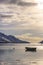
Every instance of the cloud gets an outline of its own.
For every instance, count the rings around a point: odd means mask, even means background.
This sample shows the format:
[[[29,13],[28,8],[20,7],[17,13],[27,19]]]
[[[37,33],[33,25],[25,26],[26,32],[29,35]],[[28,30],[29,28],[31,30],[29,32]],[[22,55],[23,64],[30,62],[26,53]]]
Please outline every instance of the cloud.
[[[10,0],[0,0],[0,3],[9,3]]]
[[[0,0],[0,3],[6,1],[4,0]]]
[[[16,35],[20,35],[29,33],[33,35],[29,35],[33,37],[37,36],[40,37],[38,36],[43,37],[42,32],[43,34],[43,28],[42,30],[43,26],[43,18],[42,14],[40,14],[40,12],[39,11],[37,12],[34,7],[33,9],[32,7],[32,9],[31,11],[31,7],[23,7],[15,5],[2,5],[2,9],[0,11],[1,12],[5,13],[4,14],[4,16],[0,17],[0,30],[2,30],[7,33],[8,33],[7,30],[8,32],[9,30],[9,34],[12,33]],[[10,13],[14,15],[10,18],[11,17],[5,17],[6,13],[7,15],[9,11],[9,13],[11,12],[13,13]],[[38,15],[37,13],[38,13],[39,13]],[[23,3],[24,3],[24,2],[23,1]],[[0,7],[1,7],[1,6],[0,5]],[[9,8],[8,9],[8,7],[9,7]],[[10,8],[11,8],[11,9],[10,10]]]
[[[36,3],[26,2],[19,2],[18,5],[23,6],[33,6],[38,5]]]
[[[37,5],[37,3],[27,2],[20,0],[10,0],[10,2],[8,3],[12,4],[16,4],[20,6],[33,6]]]
[[[19,2],[20,1],[22,0],[10,0],[10,4],[15,4]]]
[[[15,4],[21,6],[33,6],[37,5],[37,3],[27,2],[20,0],[0,0],[0,3],[11,4]]]
[[[37,42],[41,42],[39,41],[43,40],[43,38],[36,36],[37,37],[32,36],[34,37],[30,36],[33,34],[28,33],[24,34],[15,36],[18,37],[20,39],[32,42],[33,44],[33,42],[36,43],[37,46]]]
[[[29,18],[29,21],[23,21],[17,22],[19,21],[14,21],[8,22],[10,21],[7,22],[3,21],[5,22],[0,22],[0,30],[9,30],[10,32],[14,31],[12,32],[16,32],[12,34],[20,35],[29,33],[33,35],[31,35],[29,36],[36,37],[34,36],[43,37],[42,32],[43,34],[43,28],[42,30],[43,24],[42,25],[43,22],[38,21],[40,22],[33,22],[35,21],[31,22]],[[18,33],[17,34],[17,32],[18,32]]]
[[[6,4],[10,3],[14,3],[14,4],[18,2],[20,0],[0,0],[0,3],[8,3]]]
[[[33,6],[37,4],[38,3],[26,2],[22,0],[10,0],[10,4],[16,4],[22,6]]]

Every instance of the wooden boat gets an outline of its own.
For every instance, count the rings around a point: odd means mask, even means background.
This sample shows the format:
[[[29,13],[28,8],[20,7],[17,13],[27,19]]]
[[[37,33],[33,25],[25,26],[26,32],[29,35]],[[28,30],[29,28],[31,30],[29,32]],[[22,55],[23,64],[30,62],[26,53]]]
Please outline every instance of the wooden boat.
[[[25,47],[26,50],[24,51],[27,51],[36,52],[36,48],[34,47]]]

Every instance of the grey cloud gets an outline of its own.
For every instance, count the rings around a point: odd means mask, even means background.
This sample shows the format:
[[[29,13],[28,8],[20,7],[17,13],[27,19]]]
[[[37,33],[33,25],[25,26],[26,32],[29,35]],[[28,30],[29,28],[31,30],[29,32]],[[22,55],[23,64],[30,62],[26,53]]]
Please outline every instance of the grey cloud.
[[[19,29],[15,30],[16,29],[12,30],[0,30],[2,32],[6,34],[16,35],[20,35],[29,33],[33,35],[30,35],[30,37],[43,37],[41,34],[43,33],[41,33],[37,31],[37,32],[34,30],[23,30]]]
[[[0,0],[0,3],[7,3],[11,0]]]
[[[7,0],[0,0],[0,4],[1,3],[5,1]]]
[[[20,0],[10,0],[10,3],[21,5],[21,6],[25,6],[36,5],[36,3],[27,2]]]
[[[34,37],[43,37],[42,33],[43,35],[43,32],[42,32],[38,30],[34,30],[30,29],[32,30],[27,30],[27,33],[31,33],[32,35],[29,36]]]
[[[10,27],[14,27],[14,28],[20,25],[22,23],[20,23],[16,21],[12,21],[12,23],[6,25],[6,24],[1,21],[0,22],[0,27],[6,27],[6,28]]]
[[[5,15],[1,14],[0,17],[5,18],[10,18],[14,15]]]
[[[23,6],[33,6],[37,5],[37,3],[33,3],[29,2],[30,3],[26,2],[19,2],[18,5]]]
[[[33,35],[30,35],[31,37],[43,37],[43,31],[42,32],[40,30],[37,29],[37,30],[36,29],[33,30],[33,29],[30,29],[30,30],[29,29],[16,29],[16,26],[17,28],[22,26],[18,26],[23,23],[22,22],[21,23],[16,21],[14,23],[11,23],[9,25],[3,25],[2,22],[0,22],[1,24],[0,24],[0,30],[1,30],[1,27],[4,33],[7,33],[8,34],[8,32],[14,35],[22,35],[23,34],[29,33]],[[6,28],[5,30],[3,28]],[[13,28],[10,30],[10,28]],[[8,30],[7,28],[9,28]],[[7,31],[9,31],[7,32]],[[7,30],[6,29],[7,29]]]
[[[6,34],[8,34],[11,35],[9,34],[14,35],[21,35],[26,33],[26,30],[22,30],[20,29],[18,30],[0,30],[0,32],[2,32]]]
[[[37,3],[27,2],[20,0],[0,0],[0,3],[4,3],[11,4],[15,4],[21,6],[33,6],[37,5]]]
[[[10,0],[10,4],[15,4],[20,0]]]
[[[10,3],[11,4],[16,4],[22,6],[33,6],[37,4],[37,3],[25,2],[24,0],[24,2],[21,0],[11,0]]]
[[[10,4],[8,3],[15,4],[20,0],[0,0],[0,3],[5,3]]]

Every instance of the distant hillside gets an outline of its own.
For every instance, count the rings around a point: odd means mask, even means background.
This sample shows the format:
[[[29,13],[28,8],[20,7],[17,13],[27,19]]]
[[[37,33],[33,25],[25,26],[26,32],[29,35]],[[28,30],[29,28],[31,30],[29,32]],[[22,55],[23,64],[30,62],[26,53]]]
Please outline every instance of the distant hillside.
[[[39,43],[43,44],[43,40],[39,42]]]
[[[31,42],[21,40],[15,37],[16,36],[9,35],[5,35],[5,34],[0,32],[0,43],[29,43]]]

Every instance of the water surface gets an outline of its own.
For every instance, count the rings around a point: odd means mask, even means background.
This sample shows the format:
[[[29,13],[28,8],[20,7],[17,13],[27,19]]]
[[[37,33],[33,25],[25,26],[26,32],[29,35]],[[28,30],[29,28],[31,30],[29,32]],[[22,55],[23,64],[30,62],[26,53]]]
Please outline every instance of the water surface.
[[[10,49],[4,49],[0,50],[0,65],[43,65],[43,50],[39,50],[36,52],[26,52],[25,49],[26,46],[29,46],[29,44],[13,44],[12,46],[10,45],[9,46],[8,45],[4,47],[7,48],[8,47],[8,48],[11,47],[9,48],[14,48],[12,47],[16,48],[11,50]]]

